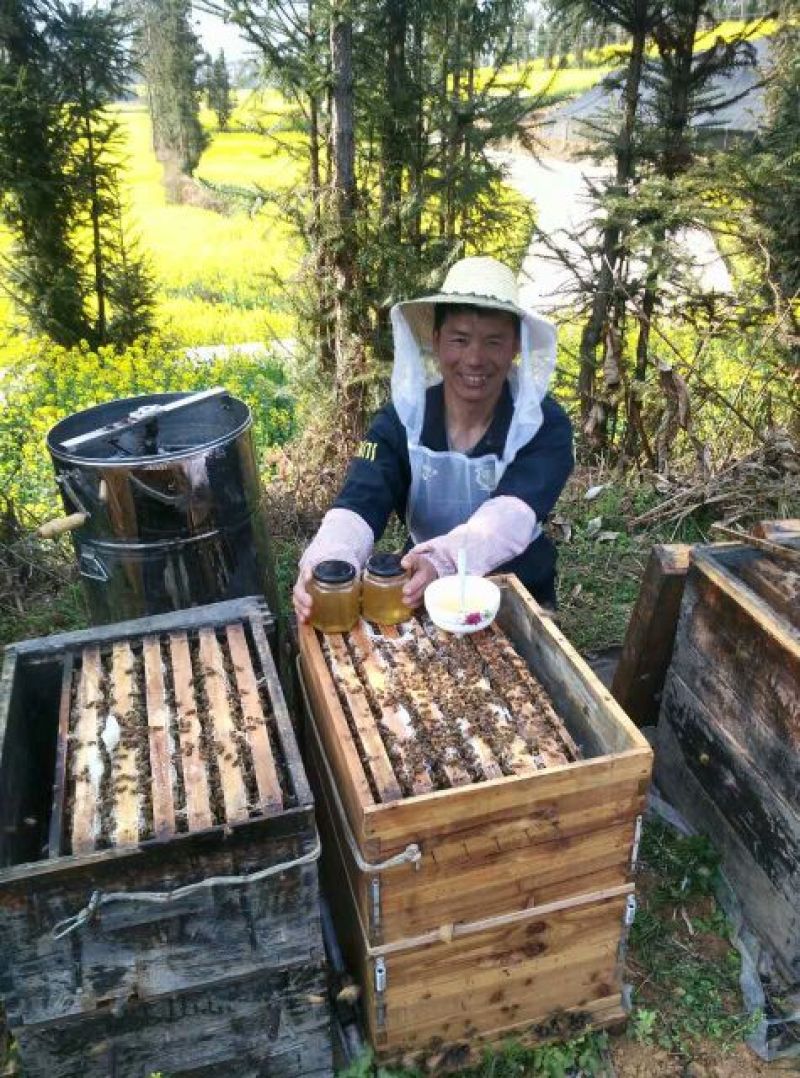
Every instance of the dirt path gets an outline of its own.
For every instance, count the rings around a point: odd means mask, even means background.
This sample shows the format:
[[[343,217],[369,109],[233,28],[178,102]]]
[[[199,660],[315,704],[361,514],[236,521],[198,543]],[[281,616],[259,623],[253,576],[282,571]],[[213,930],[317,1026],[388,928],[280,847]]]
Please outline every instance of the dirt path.
[[[571,236],[590,228],[592,207],[589,193],[591,185],[608,175],[609,169],[586,162],[549,157],[538,159],[521,151],[504,151],[493,154],[494,159],[506,166],[509,185],[537,206],[537,224],[567,260],[582,266],[586,273],[590,268],[580,246]],[[576,277],[542,239],[534,239],[524,260],[520,280],[522,302],[526,306],[544,312],[556,310],[575,301]],[[711,236],[698,228],[679,232],[679,244],[701,291],[729,292],[731,288],[730,276]]]

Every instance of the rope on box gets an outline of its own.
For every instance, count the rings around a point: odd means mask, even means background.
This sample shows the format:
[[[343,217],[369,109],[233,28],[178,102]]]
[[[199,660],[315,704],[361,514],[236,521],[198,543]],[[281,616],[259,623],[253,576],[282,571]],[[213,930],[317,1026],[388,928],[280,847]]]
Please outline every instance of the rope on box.
[[[321,854],[321,841],[316,831],[316,842],[310,851],[288,862],[283,862],[255,872],[243,875],[215,876],[165,892],[103,892],[97,889],[93,892],[87,905],[76,914],[58,922],[52,930],[53,939],[60,939],[79,929],[96,915],[101,906],[116,902],[135,901],[160,904],[172,902],[210,887],[243,885],[256,882],[317,861]]]

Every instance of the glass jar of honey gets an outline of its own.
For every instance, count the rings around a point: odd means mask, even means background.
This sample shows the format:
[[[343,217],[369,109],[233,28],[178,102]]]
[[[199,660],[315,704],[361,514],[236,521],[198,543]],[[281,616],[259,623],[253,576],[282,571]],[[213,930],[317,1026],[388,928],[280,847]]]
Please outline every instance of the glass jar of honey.
[[[412,615],[412,610],[403,602],[402,595],[403,588],[408,578],[400,563],[401,555],[389,553],[376,553],[371,556],[366,565],[362,583],[362,614],[367,620],[387,625],[393,625],[409,619]]]
[[[338,560],[326,560],[315,566],[308,587],[308,591],[312,598],[312,608],[310,622],[315,628],[328,633],[346,632],[353,628],[359,618],[360,596],[360,582],[357,578],[355,569],[349,562]]]

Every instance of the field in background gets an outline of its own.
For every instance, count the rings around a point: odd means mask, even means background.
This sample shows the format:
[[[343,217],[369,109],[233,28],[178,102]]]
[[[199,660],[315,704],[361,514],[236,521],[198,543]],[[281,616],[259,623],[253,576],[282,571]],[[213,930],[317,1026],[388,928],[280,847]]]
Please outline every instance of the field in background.
[[[288,148],[298,137],[282,133],[283,147],[257,130],[210,131],[211,140],[196,172],[197,180],[223,187],[222,198],[232,186],[244,200],[233,198],[226,214],[198,205],[168,205],[161,180],[162,170],[152,151],[149,116],[145,104],[137,102],[119,110],[130,153],[126,179],[132,221],[139,234],[141,245],[150,257],[159,288],[158,322],[160,331],[187,345],[257,341],[292,336],[292,324],[279,283],[288,282],[300,256],[299,247],[276,205],[257,201],[259,189],[270,195],[302,181],[301,165]],[[267,130],[280,126],[280,112],[266,104],[256,112],[256,104],[252,99],[234,116],[234,122],[261,123]],[[211,127],[211,117],[203,116],[206,126]],[[248,213],[247,194],[252,195]]]

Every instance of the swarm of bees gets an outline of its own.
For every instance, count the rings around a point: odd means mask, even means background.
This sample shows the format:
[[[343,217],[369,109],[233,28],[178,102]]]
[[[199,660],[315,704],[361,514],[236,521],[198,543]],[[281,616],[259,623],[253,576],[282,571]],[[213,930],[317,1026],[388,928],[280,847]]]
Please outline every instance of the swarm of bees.
[[[235,666],[227,649],[224,632],[219,635],[222,668],[213,669],[202,660],[196,634],[187,635],[192,676],[185,682],[193,696],[191,707],[177,705],[168,637],[160,641],[164,681],[163,704],[165,720],[156,727],[148,718],[145,662],[141,642],[131,642],[132,663],[118,672],[126,684],[124,699],[118,699],[119,686],[116,682],[111,649],[102,652],[98,691],[89,700],[81,689],[81,667],[76,668],[69,691],[69,727],[67,735],[66,793],[64,810],[65,834],[69,834],[77,785],[92,784],[96,790],[99,820],[98,849],[116,844],[116,811],[123,799],[135,799],[139,842],[154,837],[151,746],[153,730],[166,730],[170,778],[173,795],[176,831],[185,831],[188,827],[186,807],[186,777],[190,763],[202,762],[206,774],[211,815],[216,825],[226,824],[226,811],[219,766],[220,760],[240,769],[253,815],[260,811],[256,775],[248,735],[271,716],[268,691],[258,689],[264,716],[248,714],[243,707],[235,679],[242,669]],[[223,679],[232,728],[229,741],[223,742],[217,734],[206,687],[214,679]],[[78,731],[81,714],[88,708],[97,710],[97,734],[81,742]],[[108,723],[113,724],[114,740],[103,737]],[[77,764],[88,756],[90,763]]]
[[[483,632],[476,637],[457,637],[441,633],[424,616],[407,623],[398,639],[372,632],[367,635],[373,654],[366,658],[355,640],[346,638],[350,663],[340,668],[323,637],[323,650],[365,766],[368,762],[347,706],[347,698],[364,694],[404,795],[413,795],[415,776],[428,775],[435,790],[486,778],[486,759],[491,762],[493,776],[517,774],[521,763],[541,768],[578,759],[580,752],[553,707],[546,691],[501,632]],[[407,722],[406,736],[398,737],[396,723],[391,727],[386,718],[389,711],[399,711]],[[377,686],[366,668],[365,658],[379,667],[384,677]]]

